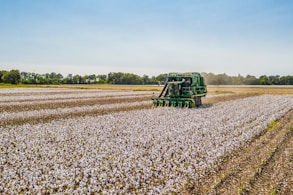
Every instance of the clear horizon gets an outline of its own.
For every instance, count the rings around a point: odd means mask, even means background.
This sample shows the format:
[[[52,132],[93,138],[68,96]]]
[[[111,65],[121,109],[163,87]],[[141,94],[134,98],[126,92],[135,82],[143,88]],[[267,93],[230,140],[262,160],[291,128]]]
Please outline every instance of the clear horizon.
[[[229,75],[252,75],[258,77],[262,75],[277,75],[284,76],[293,74],[293,1],[253,0],[244,1],[220,0],[199,1],[183,0],[140,1],[128,0],[122,1],[68,0],[56,1],[16,0],[6,1],[0,0],[0,69],[6,70],[15,69],[26,72],[45,73],[55,72],[60,73],[64,76],[68,74],[107,74],[111,72],[127,72],[142,75],[154,76],[168,72],[204,72],[218,74],[225,73]]]

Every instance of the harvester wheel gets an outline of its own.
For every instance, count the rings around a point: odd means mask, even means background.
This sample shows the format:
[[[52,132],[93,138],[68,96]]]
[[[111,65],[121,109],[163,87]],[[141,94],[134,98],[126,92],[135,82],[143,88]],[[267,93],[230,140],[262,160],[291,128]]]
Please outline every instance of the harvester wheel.
[[[194,101],[195,99],[195,106],[198,107],[201,105],[202,105],[201,98],[202,97],[195,97]]]

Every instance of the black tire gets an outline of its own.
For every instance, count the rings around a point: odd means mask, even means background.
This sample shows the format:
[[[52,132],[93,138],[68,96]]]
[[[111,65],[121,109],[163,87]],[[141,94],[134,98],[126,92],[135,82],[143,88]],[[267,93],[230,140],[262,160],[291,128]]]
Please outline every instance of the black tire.
[[[202,105],[201,98],[202,97],[195,97],[194,101],[195,99],[195,106],[198,107]]]

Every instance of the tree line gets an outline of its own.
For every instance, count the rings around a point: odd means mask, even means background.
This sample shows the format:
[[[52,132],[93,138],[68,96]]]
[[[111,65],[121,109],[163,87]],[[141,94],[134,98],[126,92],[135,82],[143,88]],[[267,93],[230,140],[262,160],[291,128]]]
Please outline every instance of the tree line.
[[[225,73],[221,74],[205,73],[201,73],[204,77],[207,83],[207,84],[212,85],[293,85],[293,76],[287,75],[289,76],[269,75],[271,76],[263,75],[259,76],[258,78],[254,76],[250,75],[245,76],[245,77],[240,75],[240,74],[236,76],[229,76]]]
[[[74,75],[69,73],[65,78],[62,74],[53,72],[51,73],[42,74],[27,72],[21,72],[15,69],[8,71],[4,70],[0,70],[0,83],[4,83],[17,84],[21,83],[24,84],[87,84],[115,84],[138,85],[157,85],[164,84],[167,78],[167,74],[159,74],[158,76],[154,76],[150,77],[147,75],[140,76],[132,73],[115,72],[111,72],[107,74]],[[224,73],[223,74],[205,73],[201,73],[205,79],[208,85],[293,85],[293,76],[281,76],[277,75],[271,76],[263,75],[257,78],[257,77],[250,75],[244,76],[240,75],[234,76],[230,76]]]

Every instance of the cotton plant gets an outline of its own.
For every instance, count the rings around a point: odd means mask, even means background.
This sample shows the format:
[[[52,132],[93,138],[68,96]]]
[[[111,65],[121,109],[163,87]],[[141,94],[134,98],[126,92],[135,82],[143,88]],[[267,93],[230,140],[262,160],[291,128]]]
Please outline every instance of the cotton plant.
[[[58,120],[45,123],[17,125],[6,127],[0,127],[0,193],[7,194],[32,193],[79,194],[101,193],[106,194],[122,194],[126,193],[153,194],[179,193],[188,182],[190,178],[195,179],[199,178],[208,170],[214,169],[219,158],[228,154],[246,144],[265,129],[272,120],[277,120],[293,108],[293,96],[276,96],[265,95],[218,103],[210,107],[203,107],[196,109],[162,108],[137,110],[124,112],[115,112],[100,116],[88,116]],[[76,111],[73,109],[89,109],[82,107],[78,108],[59,110],[65,113]],[[41,111],[33,113],[27,117],[46,114]]]
[[[98,104],[90,106],[69,107],[53,109],[32,110],[28,111],[12,112],[1,112],[0,115],[0,120],[25,119],[29,120],[31,118],[41,116],[53,116],[64,115],[74,113],[78,113],[84,112],[84,113],[92,111],[113,109],[114,108],[120,108],[133,106],[146,105],[150,104],[150,101],[141,101],[139,102],[133,102],[129,103],[121,102],[123,103],[106,104],[102,105]]]
[[[148,92],[142,92],[144,91],[139,92],[127,91],[97,90],[74,90],[56,89],[53,93],[52,91],[47,92],[39,89],[36,91],[36,89],[26,89],[25,91],[23,90],[13,93],[7,93],[6,94],[7,90],[1,91],[0,102],[4,104],[8,102],[27,101],[41,101],[61,99],[70,99],[97,97],[116,97],[134,95],[149,95],[152,93]]]

